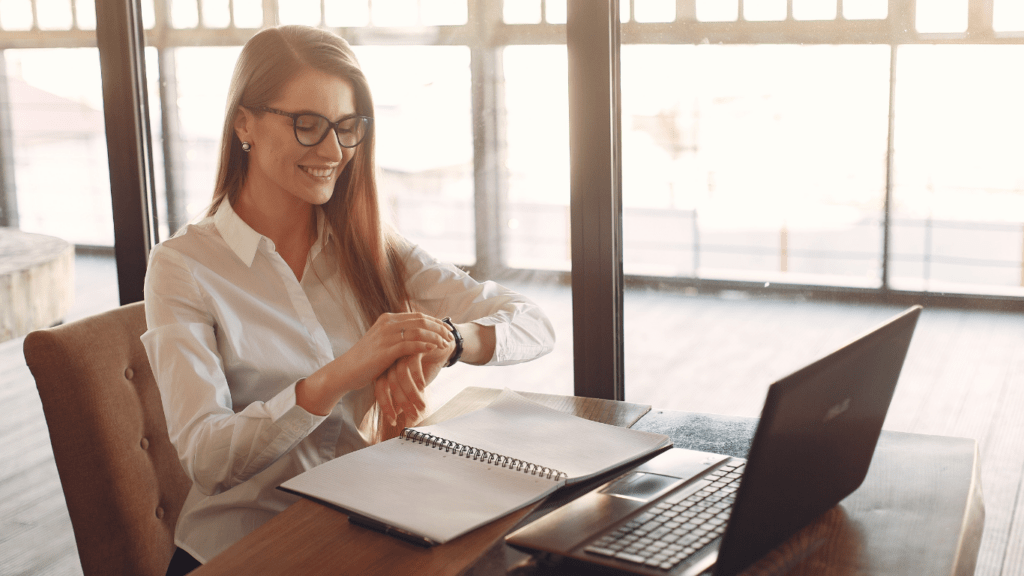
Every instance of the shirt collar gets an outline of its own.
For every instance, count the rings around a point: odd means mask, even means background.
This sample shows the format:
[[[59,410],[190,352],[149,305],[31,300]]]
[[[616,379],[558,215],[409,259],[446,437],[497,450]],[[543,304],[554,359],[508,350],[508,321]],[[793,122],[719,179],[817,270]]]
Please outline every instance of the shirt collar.
[[[317,240],[310,249],[310,260],[315,259],[327,244],[332,235],[332,228],[328,225],[324,211],[322,207],[317,207],[316,213],[317,217]]]
[[[254,230],[234,211],[226,197],[220,204],[214,218],[214,222],[218,231],[230,248],[242,262],[251,267],[261,240],[266,238]],[[314,244],[312,257],[315,257],[332,233],[322,209],[318,207],[317,212],[317,234],[318,240]],[[268,237],[266,241],[272,245],[272,241]]]

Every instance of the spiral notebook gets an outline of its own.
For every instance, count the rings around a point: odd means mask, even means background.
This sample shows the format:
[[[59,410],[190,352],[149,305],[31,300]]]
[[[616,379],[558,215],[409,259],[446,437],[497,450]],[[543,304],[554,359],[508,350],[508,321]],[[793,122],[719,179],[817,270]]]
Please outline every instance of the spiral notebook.
[[[405,429],[399,437],[342,456],[286,481],[280,489],[336,507],[347,513],[352,521],[422,545],[441,544],[538,500],[562,486],[586,480],[671,445],[668,436],[597,423],[544,406],[506,389],[487,407],[434,425]]]

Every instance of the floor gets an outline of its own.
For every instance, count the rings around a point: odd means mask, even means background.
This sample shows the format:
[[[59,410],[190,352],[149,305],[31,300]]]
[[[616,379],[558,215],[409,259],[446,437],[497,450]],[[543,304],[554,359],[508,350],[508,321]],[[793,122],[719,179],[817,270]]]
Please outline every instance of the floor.
[[[625,304],[627,400],[671,410],[757,416],[768,384],[900,311],[896,307],[782,299],[748,298],[738,292],[714,297],[654,292],[627,292]],[[978,576],[1024,575],[1024,416],[1024,314],[926,308],[920,320],[886,424],[886,429],[976,438],[980,444],[987,524],[976,571]],[[0,575],[80,575],[81,569],[35,386],[21,356],[21,339],[0,343],[0,405],[5,415],[0,424]],[[511,284],[545,307],[560,337],[554,353],[535,362],[511,368],[458,367],[432,385],[432,402],[437,406],[466,385],[503,386],[528,391],[572,394],[571,300],[568,288],[530,283]],[[117,305],[115,269],[111,258],[79,255],[76,259],[76,302],[67,320],[73,320]]]

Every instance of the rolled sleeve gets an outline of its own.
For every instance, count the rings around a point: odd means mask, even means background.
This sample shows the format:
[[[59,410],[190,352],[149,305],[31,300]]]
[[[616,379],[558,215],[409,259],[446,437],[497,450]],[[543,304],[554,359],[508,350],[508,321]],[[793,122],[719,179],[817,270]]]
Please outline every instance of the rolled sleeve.
[[[463,271],[451,265],[439,262],[417,246],[410,245],[406,265],[409,276],[407,286],[415,307],[424,312],[438,317],[449,316],[457,323],[473,322],[482,326],[494,326],[496,335],[495,352],[486,365],[509,365],[536,359],[554,350],[555,337],[554,328],[543,310],[528,298],[492,281],[478,282]]]

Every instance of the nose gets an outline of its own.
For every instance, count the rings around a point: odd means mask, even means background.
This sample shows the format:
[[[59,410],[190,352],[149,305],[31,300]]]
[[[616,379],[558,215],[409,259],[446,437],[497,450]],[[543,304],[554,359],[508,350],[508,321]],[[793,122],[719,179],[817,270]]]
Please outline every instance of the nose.
[[[317,146],[317,154],[326,159],[340,162],[344,154],[344,150],[340,145],[336,129],[332,128],[327,135]]]

